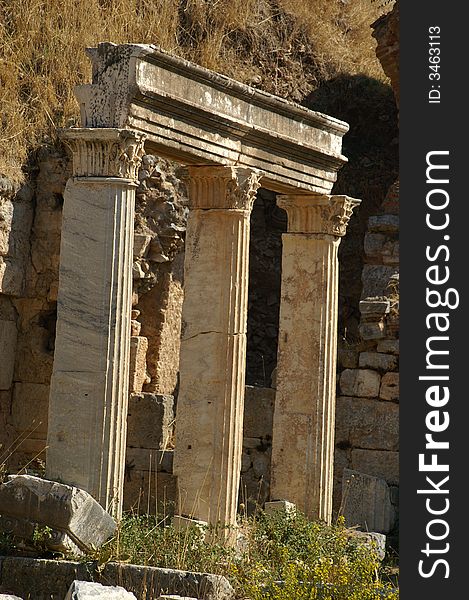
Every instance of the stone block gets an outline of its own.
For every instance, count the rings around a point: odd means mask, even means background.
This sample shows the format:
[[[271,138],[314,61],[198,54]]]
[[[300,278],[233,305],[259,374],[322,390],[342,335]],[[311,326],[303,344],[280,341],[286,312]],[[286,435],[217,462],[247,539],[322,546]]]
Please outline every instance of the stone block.
[[[8,481],[0,486],[0,529],[26,541],[31,541],[37,528],[50,528],[50,532],[44,536],[44,542],[49,549],[66,553],[81,551],[89,551],[101,545],[114,534],[116,526],[115,521],[86,491],[70,486],[27,475],[10,476]]]
[[[147,373],[146,356],[148,348],[148,340],[146,337],[136,336],[132,336],[130,340],[129,377],[130,377],[129,390],[132,393],[137,393],[141,392],[144,384],[147,383]]]
[[[348,396],[365,397],[378,397],[381,378],[377,372],[367,369],[345,369],[340,376],[340,389],[343,394]]]
[[[358,367],[358,353],[355,349],[349,348],[339,347],[338,352],[338,363],[339,367],[344,368],[354,369]]]
[[[172,473],[174,450],[163,450],[140,448],[134,448],[128,447],[126,453],[126,462],[127,468],[134,469],[137,471],[161,472]]]
[[[4,594],[0,593],[0,600],[21,600],[23,599],[18,596],[9,594]]]
[[[359,307],[361,315],[367,319],[376,319],[378,320],[388,313],[389,313],[390,309],[390,301],[385,298],[380,297],[378,298],[368,298],[359,302]]]
[[[126,477],[124,483],[124,499],[123,497],[124,510],[131,510],[138,514],[156,514],[166,517],[172,516],[174,513],[176,497],[176,478],[172,474],[152,471],[140,471],[131,468],[126,470]]]
[[[15,383],[14,386],[11,415],[11,422],[18,432],[34,432],[35,437],[45,436],[47,432],[49,396],[49,386],[45,384],[33,383]]]
[[[384,560],[386,552],[386,535],[376,532],[363,532],[354,530],[350,530],[348,533],[349,537],[354,539],[358,543],[363,544],[367,546],[376,553],[377,558],[381,561]]]
[[[352,454],[351,469],[380,478],[385,479],[389,485],[399,485],[399,452],[377,450],[353,449]]]
[[[170,395],[160,395],[142,392],[130,395],[127,422],[127,446],[131,447],[153,449],[164,449],[172,435],[174,420],[174,397]]]
[[[366,257],[377,258],[381,257],[387,239],[384,234],[376,233],[366,233],[364,240],[364,250]]]
[[[24,267],[22,259],[4,258],[0,257],[0,293],[10,296],[19,297],[23,294],[24,286]]]
[[[379,397],[384,400],[394,402],[399,401],[399,394],[400,390],[399,385],[399,373],[395,372],[390,372],[383,375],[380,388]]]
[[[362,530],[387,534],[393,529],[395,517],[394,510],[391,500],[389,487],[385,480],[348,469],[344,469],[342,483],[342,512],[347,526],[352,527],[358,526]]]
[[[273,419],[273,414],[275,402],[275,390],[270,388],[266,388],[250,386],[245,386],[244,422],[243,433],[246,437],[258,438],[264,438],[271,439],[272,435]]]
[[[14,367],[17,336],[17,327],[15,321],[7,320],[0,320],[0,390],[7,390],[11,388],[13,377]]]
[[[385,353],[399,355],[399,339],[392,339],[388,340],[383,340],[377,343],[377,351],[381,353]]]
[[[149,235],[134,233],[134,237],[133,254],[134,258],[139,258],[143,257],[146,253],[150,244],[152,237]]]
[[[388,286],[392,276],[398,272],[397,267],[393,266],[373,265],[365,265],[362,274],[363,287],[362,292],[362,298],[385,296],[389,291]]]
[[[359,331],[360,335],[363,340],[377,340],[383,338],[385,335],[385,328],[383,322],[362,322],[359,326]]]
[[[342,397],[337,398],[336,409],[336,446],[347,448],[360,448],[364,449],[398,451],[399,447],[399,405],[379,401],[375,399]]]
[[[65,598],[65,600],[137,600],[135,595],[132,593],[119,586],[105,586],[98,583],[75,580],[71,585]]]
[[[381,371],[391,371],[397,368],[398,361],[396,356],[391,354],[387,354],[375,352],[361,352],[359,358],[359,367],[365,369],[373,369]]]
[[[284,512],[287,514],[294,514],[296,511],[296,505],[293,503],[286,500],[278,500],[276,501],[270,501],[265,503],[265,507],[264,509],[267,514],[273,514],[277,512]]]
[[[380,233],[397,234],[399,230],[399,215],[385,214],[383,215],[373,216],[368,219],[368,231],[375,233]]]

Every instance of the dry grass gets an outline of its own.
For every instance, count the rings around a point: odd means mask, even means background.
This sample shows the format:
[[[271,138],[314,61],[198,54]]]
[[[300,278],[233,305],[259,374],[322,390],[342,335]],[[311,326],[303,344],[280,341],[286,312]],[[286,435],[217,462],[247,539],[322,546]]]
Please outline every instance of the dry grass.
[[[382,11],[381,2],[358,0],[347,2],[340,0],[20,0],[0,0],[0,98],[2,109],[0,125],[0,173],[19,182],[23,176],[21,168],[27,161],[28,153],[40,143],[55,141],[55,128],[77,123],[78,108],[73,93],[74,85],[90,80],[90,65],[82,49],[102,41],[152,43],[233,77],[294,100],[300,100],[321,82],[341,73],[362,73],[383,79],[382,71],[375,57],[370,25]]]

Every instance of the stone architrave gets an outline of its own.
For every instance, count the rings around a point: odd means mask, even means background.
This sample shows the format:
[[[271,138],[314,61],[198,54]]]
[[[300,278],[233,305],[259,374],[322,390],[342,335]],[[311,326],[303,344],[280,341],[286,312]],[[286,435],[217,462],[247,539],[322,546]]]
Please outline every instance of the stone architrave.
[[[185,257],[185,287],[180,364],[180,389],[177,408],[174,471],[178,481],[178,508],[180,516],[210,523],[235,524],[241,465],[245,377],[250,215],[261,175],[251,169],[217,166],[189,167],[189,195],[191,206],[187,227]]]
[[[361,201],[344,196],[315,195],[279,196],[278,205],[288,213],[288,232],[283,235],[282,277],[277,374],[277,387],[274,416],[271,479],[271,500],[289,500],[309,517],[330,522],[332,508],[336,370],[338,295],[338,247],[354,207]]]
[[[143,150],[144,135],[129,130],[107,129],[71,129],[64,131],[63,137],[73,153],[73,176],[68,182],[65,190],[59,280],[57,329],[53,372],[50,391],[46,471],[47,478],[77,486],[89,492],[106,509],[118,517],[121,511],[125,460],[130,347],[133,231],[136,176]]]

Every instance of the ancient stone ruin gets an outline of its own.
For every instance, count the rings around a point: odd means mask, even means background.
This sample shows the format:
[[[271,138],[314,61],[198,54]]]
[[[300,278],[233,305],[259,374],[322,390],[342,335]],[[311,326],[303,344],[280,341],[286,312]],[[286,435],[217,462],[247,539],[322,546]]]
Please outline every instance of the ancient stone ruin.
[[[12,469],[45,458],[45,477],[86,490],[115,517],[131,506],[153,513],[167,502],[181,527],[191,521],[234,526],[246,479],[252,472],[260,486],[257,500],[290,501],[312,518],[331,522],[334,492],[343,487],[350,523],[374,524],[374,530],[388,533],[394,525],[393,498],[397,476],[396,435],[398,383],[398,322],[392,299],[398,263],[396,202],[397,184],[390,192],[380,215],[371,217],[365,244],[366,259],[360,329],[365,346],[337,354],[338,248],[358,199],[330,194],[339,169],[347,162],[341,151],[347,124],[239,83],[150,46],[102,44],[87,51],[93,66],[93,82],[77,88],[82,127],[62,130],[62,138],[72,158],[49,156],[40,164],[37,213],[29,208],[27,186],[14,196],[5,191],[2,211],[8,227],[0,227],[0,388],[4,445]],[[245,387],[250,218],[255,198],[270,194],[287,214],[287,231],[282,235],[280,307],[277,362],[270,389]],[[335,448],[336,373],[339,368],[337,440],[341,444]],[[384,423],[384,433],[374,431],[376,422]],[[378,34],[387,28],[379,22]]]

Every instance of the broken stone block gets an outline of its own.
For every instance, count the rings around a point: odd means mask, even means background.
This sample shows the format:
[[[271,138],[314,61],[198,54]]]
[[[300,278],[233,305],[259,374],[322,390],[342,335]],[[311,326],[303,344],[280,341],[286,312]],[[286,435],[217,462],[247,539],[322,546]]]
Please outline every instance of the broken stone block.
[[[380,391],[379,396],[382,399],[388,401],[398,401],[400,388],[399,387],[399,373],[395,372],[390,372],[385,374],[382,378]]]
[[[367,369],[374,369],[382,371],[391,371],[397,368],[397,357],[392,354],[388,354],[373,352],[361,352],[359,358],[359,367]]]
[[[85,491],[78,488],[28,475],[10,476],[8,481],[0,486],[0,530],[10,534],[27,542],[32,542],[40,536],[40,541],[50,550],[68,553],[77,553],[89,551],[101,545],[114,534],[116,526],[114,519]]]
[[[15,595],[8,594],[4,594],[0,593],[0,600],[21,600],[23,599]]]
[[[399,355],[399,339],[394,339],[390,340],[383,340],[377,343],[377,351],[381,353],[385,353]]]
[[[375,298],[367,298],[359,303],[360,314],[368,319],[380,319],[390,311],[390,302],[388,298],[382,297],[377,297]]]
[[[345,369],[340,376],[340,389],[343,394],[348,396],[363,397],[378,397],[381,378],[379,374],[375,371],[367,369]]]
[[[343,472],[342,487],[342,512],[347,526],[352,527],[357,526],[361,529],[385,534],[390,532],[394,526],[395,512],[391,501],[390,490],[386,482],[382,479],[345,468]]]
[[[367,546],[375,552],[377,557],[380,561],[384,560],[386,551],[385,552],[386,542],[386,536],[382,534],[375,532],[363,532],[354,530],[350,530],[348,533],[349,537],[355,539],[359,543],[361,543]]]
[[[245,386],[245,393],[244,419],[243,432],[245,436],[255,438],[272,438],[273,415],[275,399],[275,390],[271,388],[267,388],[250,386]]]
[[[360,335],[363,340],[375,340],[383,338],[385,335],[385,328],[383,322],[362,322],[359,326],[359,331]]]
[[[398,485],[399,481],[399,452],[395,451],[374,450],[361,449],[357,448],[352,450],[351,457],[351,466],[353,470],[372,475],[376,477],[385,479],[389,485]]]
[[[147,337],[135,336],[130,337],[130,349],[129,370],[130,374],[129,391],[132,393],[137,393],[141,392],[144,384],[149,382],[147,371],[146,357],[148,348],[148,341]]]
[[[363,285],[362,296],[364,298],[381,296],[385,296],[388,291],[388,286],[391,279],[397,272],[397,266],[372,265],[368,264],[363,267],[362,278]]]
[[[295,504],[285,500],[279,500],[275,501],[270,501],[265,503],[265,509],[266,514],[273,514],[276,512],[282,511],[288,514],[294,514],[296,511],[296,506]]]
[[[127,422],[127,446],[130,447],[152,449],[165,449],[172,434],[174,422],[174,397],[171,395],[159,395],[151,393],[142,392],[130,395]]]
[[[133,254],[134,258],[139,258],[143,257],[146,253],[152,238],[150,235],[134,233],[134,239]]]
[[[132,593],[119,586],[105,586],[98,583],[74,580],[71,585],[65,598],[65,600],[137,600],[135,595]]]

